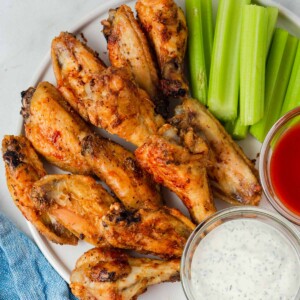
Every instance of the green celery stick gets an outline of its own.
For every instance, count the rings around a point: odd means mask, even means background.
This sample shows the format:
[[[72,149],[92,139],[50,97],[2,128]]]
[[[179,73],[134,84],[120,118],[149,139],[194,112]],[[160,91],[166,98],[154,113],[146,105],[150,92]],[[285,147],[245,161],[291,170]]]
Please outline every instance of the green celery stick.
[[[267,45],[267,49],[269,49],[275,29],[276,24],[278,16],[278,8],[274,7],[266,7],[268,14],[268,30]],[[268,53],[268,50],[267,51]]]
[[[255,5],[247,5],[243,7],[242,30],[241,35],[240,58],[240,114],[241,124],[246,125],[251,125],[256,123],[263,117],[264,113],[265,76],[266,54],[267,49],[268,25],[268,13],[266,8]]]
[[[190,75],[191,93],[194,98],[198,99],[201,103],[206,104],[207,100],[207,79],[205,61],[203,42],[203,36],[201,12],[201,4],[199,0],[186,0],[186,15],[189,34],[188,43],[188,47],[189,65]]]
[[[298,44],[298,39],[290,35],[284,30],[280,29],[276,29],[272,43],[267,63],[266,75],[265,114],[262,120],[250,128],[250,133],[262,142],[270,129],[280,116],[282,106],[293,66]]]
[[[298,43],[297,51],[289,83],[285,97],[281,112],[281,116],[285,115],[284,114],[300,105],[300,43]]]
[[[249,126],[245,125],[242,125],[239,116],[234,122],[230,121],[228,125],[224,126],[229,130],[228,132],[232,135],[234,139],[244,139],[247,135],[247,131],[248,133]],[[268,29],[267,48],[266,55],[268,55],[269,50],[271,41],[274,33],[278,15],[278,8],[272,7],[267,7],[268,15],[269,16],[268,21],[269,19],[268,25]],[[265,109],[266,111],[266,107],[265,105]]]
[[[232,121],[226,123],[225,128],[230,135],[236,140],[241,140],[246,138],[248,132],[249,126],[242,125],[239,116],[236,120]]]
[[[242,20],[242,10],[245,5],[250,3],[250,0],[220,0],[218,8],[213,47],[212,54],[208,93],[208,106],[210,111],[219,119],[225,121],[233,120],[237,117],[237,113],[239,90],[239,71],[240,61],[239,57],[240,53],[240,39]]]
[[[207,75],[207,79],[209,78],[211,61],[211,57],[213,44],[213,37],[214,33],[213,24],[212,3],[212,0],[200,0],[201,6],[201,14],[202,24],[203,40],[204,52],[206,71]]]

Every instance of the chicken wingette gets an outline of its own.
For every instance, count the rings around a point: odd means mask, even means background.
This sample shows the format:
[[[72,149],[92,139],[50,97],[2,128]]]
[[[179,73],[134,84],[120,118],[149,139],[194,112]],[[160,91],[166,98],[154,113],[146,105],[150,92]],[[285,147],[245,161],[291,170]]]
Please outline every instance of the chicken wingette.
[[[131,8],[126,5],[122,5],[115,9],[110,9],[108,19],[102,21],[103,27],[103,32],[108,42],[107,47],[111,64],[115,67],[129,67],[137,84],[149,94],[155,105],[155,110],[163,116],[167,118],[167,103],[163,99],[159,87],[159,79],[156,65],[147,40],[132,12]]]
[[[137,299],[137,296],[145,292],[148,286],[168,281],[174,282],[179,280],[180,259],[175,259],[168,261],[163,261],[155,259],[133,257],[121,250],[110,248],[94,248],[83,254],[77,261],[75,268],[71,273],[70,286],[73,294],[83,300],[93,299],[106,300],[132,300]]]
[[[103,217],[101,226],[103,230],[105,238],[113,247],[133,250],[141,253],[152,254],[165,258],[170,258],[181,257],[184,246],[195,226],[190,220],[177,210],[173,208],[163,207],[155,210],[151,209],[141,209],[134,211],[128,211],[118,203],[114,203],[111,207],[109,212]]]
[[[173,0],[138,0],[135,7],[136,9],[138,18],[155,51],[159,65],[162,79],[161,82],[161,87],[163,92],[166,96],[177,97],[185,96],[188,92],[188,86],[184,76],[184,60],[186,49],[188,32],[184,14],[181,8],[177,6]]]
[[[216,211],[212,195],[209,184],[206,168],[208,164],[208,148],[205,142],[190,129],[180,131],[168,124],[159,129],[159,135],[153,135],[148,138],[144,144],[135,151],[136,157],[143,168],[153,175],[156,182],[160,183],[167,187],[178,195],[188,209],[192,218],[195,223],[199,223]]]
[[[11,195],[16,205],[27,220],[33,224],[40,233],[53,242],[60,244],[67,244],[76,245],[78,240],[76,236],[74,235],[57,221],[53,216],[46,211],[41,213],[35,206],[30,196],[31,190],[34,183],[47,174],[41,162],[30,143],[24,136],[5,136],[2,142],[2,148],[3,158],[5,165],[7,185]]]
[[[164,122],[163,118],[154,112],[154,106],[148,94],[134,83],[131,71],[127,68],[118,68],[110,67],[106,69],[100,66],[101,71],[95,71],[90,69],[91,60],[96,56],[90,54],[90,49],[86,49],[80,41],[70,34],[66,33],[62,33],[52,41],[52,60],[59,90],[63,93],[67,100],[79,113],[84,118],[95,126],[103,128],[112,134],[116,134],[120,137],[138,146],[142,144],[146,137],[157,132],[158,129]],[[97,64],[97,58],[94,58],[94,63]],[[73,98],[77,99],[75,106]]]
[[[83,148],[83,141],[87,137],[95,136],[86,124],[73,110],[63,98],[52,84],[45,82],[41,82],[35,90],[31,88],[27,92],[23,94],[23,106],[22,111],[26,136],[31,142],[37,151],[43,155],[48,161],[64,170],[79,174],[96,174],[100,179],[104,181],[115,194],[124,204],[127,208],[156,207],[161,205],[161,196],[157,187],[147,173],[138,167],[134,168],[129,166],[139,166],[133,154],[121,146],[109,140],[99,136],[89,139],[96,141],[91,150],[91,145],[86,142]],[[87,158],[81,153],[96,153]]]
[[[207,109],[195,99],[185,99],[182,105],[176,107],[176,115],[169,121],[176,127],[183,129],[191,127],[197,132],[201,132],[209,146],[211,150],[211,164],[208,168],[208,172],[213,190],[214,194],[219,198],[235,205],[258,205],[261,198],[262,190],[258,177],[258,173],[254,165],[246,156],[243,151],[232,139],[225,129]]]
[[[55,217],[56,220],[71,232],[78,238],[96,246],[107,246],[108,244],[105,240],[102,232],[100,228],[101,219],[109,210],[110,205],[116,201],[104,188],[91,177],[82,175],[75,175],[57,174],[55,175],[48,175],[37,181],[33,185],[30,195],[33,202],[39,211],[44,213],[48,213]]]

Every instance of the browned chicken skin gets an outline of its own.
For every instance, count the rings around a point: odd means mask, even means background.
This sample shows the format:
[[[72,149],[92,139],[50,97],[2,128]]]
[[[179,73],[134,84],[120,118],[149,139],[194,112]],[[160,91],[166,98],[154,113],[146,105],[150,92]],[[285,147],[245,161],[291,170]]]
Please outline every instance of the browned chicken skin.
[[[117,195],[121,199],[127,199],[122,201],[127,209],[150,208],[154,209],[163,205],[162,200],[158,185],[156,185],[148,173],[141,169],[134,155],[128,151],[124,151],[124,148],[117,144],[100,138],[99,136],[89,135],[82,140],[82,153],[92,167],[94,173],[101,178],[103,178],[107,185],[111,187],[113,191],[118,191]],[[110,173],[110,176],[105,175]]]
[[[252,162],[246,156],[242,150],[232,139],[222,126],[208,110],[195,99],[185,99],[182,105],[176,108],[176,115],[169,121],[175,126],[179,128],[185,128],[192,127],[196,132],[198,131],[203,134],[211,150],[211,157],[212,163],[208,169],[208,173],[211,180],[212,187],[214,192],[217,197],[230,203],[237,205],[258,205],[261,198],[262,189],[258,179],[258,174]]]
[[[195,135],[192,130],[188,130],[179,134],[175,128],[166,123],[159,131],[160,136],[156,135],[149,137],[145,143],[135,151],[136,157],[142,167],[154,176],[155,181],[162,184],[175,192],[187,207],[193,220],[198,224],[207,217],[213,214],[216,210],[211,193],[206,170],[208,150],[207,146],[203,140]]]
[[[137,165],[135,158],[131,152],[109,140],[93,134],[91,130],[85,123],[73,110],[65,101],[53,85],[43,82],[38,85],[37,90],[31,89],[24,94],[22,112],[25,122],[25,129],[26,135],[37,151],[41,153],[45,158],[55,165],[65,170],[80,174],[95,174],[106,183],[126,207],[132,207],[136,208],[147,207],[156,207],[161,204],[161,197],[158,189],[148,174],[139,168],[129,167]],[[81,140],[85,141],[84,148]],[[135,171],[139,170],[138,177]]]
[[[46,176],[34,183],[31,192],[31,198],[37,208],[42,212],[48,212],[76,236],[80,239],[97,246],[107,246],[108,244],[105,240],[100,229],[100,225],[102,216],[109,211],[110,205],[116,201],[104,188],[91,177],[82,175],[67,175],[57,174]]]
[[[42,164],[30,143],[24,136],[5,136],[2,142],[2,147],[3,159],[5,163],[7,185],[11,195],[16,205],[26,219],[32,223],[40,233],[55,243],[77,245],[77,239],[73,234],[60,224],[47,212],[40,212],[35,206],[30,196],[31,189],[34,183],[47,174]]]
[[[113,134],[117,134],[122,138],[136,145],[141,145],[147,136],[156,133],[158,129],[164,122],[161,116],[154,113],[154,106],[148,94],[143,90],[138,88],[133,81],[132,74],[128,68],[116,68],[112,67],[105,69],[100,64],[98,72],[91,70],[89,66],[91,59],[90,51],[86,50],[81,42],[68,33],[62,33],[52,41],[52,60],[59,90],[61,90],[67,100],[79,113],[83,117],[94,125],[102,128]],[[96,57],[93,64],[97,64]],[[69,90],[65,94],[65,88]],[[77,102],[74,106],[74,98]]]
[[[123,251],[111,248],[95,248],[90,250],[78,259],[75,269],[71,272],[70,287],[74,295],[78,297],[82,300],[94,299],[103,300],[132,300],[137,299],[137,296],[145,292],[148,286],[159,283],[169,281],[175,281],[179,280],[179,274],[180,260],[176,259],[168,261],[162,261],[154,259],[144,258],[136,258],[129,255]]]
[[[135,7],[137,12],[138,18],[142,26],[155,50],[159,65],[162,79],[161,82],[162,89],[165,95],[174,97],[185,96],[188,92],[188,86],[184,77],[184,60],[187,42],[187,29],[185,17],[183,11],[176,4],[173,0],[138,0]]]
[[[111,207],[109,212],[103,217],[102,226],[105,238],[113,247],[134,250],[141,253],[150,253],[165,258],[181,257],[184,246],[189,236],[195,227],[193,223],[176,209],[166,207],[162,207],[156,210],[142,209],[132,212],[124,209],[119,203],[115,203]]]
[[[137,84],[149,94],[156,107],[156,111],[166,118],[167,116],[167,103],[163,99],[159,87],[159,79],[156,65],[147,40],[136,19],[135,19],[131,8],[126,5],[122,5],[115,9],[110,9],[109,14],[109,19],[102,21],[103,27],[103,32],[108,42],[107,46],[109,54],[109,58],[113,67],[129,67]]]

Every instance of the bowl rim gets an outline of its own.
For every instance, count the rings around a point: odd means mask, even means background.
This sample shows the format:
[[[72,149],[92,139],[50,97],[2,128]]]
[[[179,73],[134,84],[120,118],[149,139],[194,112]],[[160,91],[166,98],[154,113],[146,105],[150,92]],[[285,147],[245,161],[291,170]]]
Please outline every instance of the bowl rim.
[[[297,225],[300,225],[300,216],[296,214],[285,206],[280,200],[273,196],[268,186],[272,186],[271,180],[267,174],[268,170],[266,167],[266,162],[270,149],[271,149],[270,144],[273,139],[286,123],[291,120],[295,117],[300,116],[300,105],[285,114],[272,126],[263,142],[260,153],[259,162],[259,172],[260,182],[264,192],[268,201],[275,209],[278,213],[290,221]]]
[[[187,241],[181,258],[180,267],[180,279],[181,283],[186,299],[193,300],[195,299],[192,294],[190,289],[188,286],[188,281],[184,275],[184,268],[186,263],[189,258],[188,256],[190,247],[195,238],[197,238],[203,231],[216,222],[220,220],[225,217],[231,217],[241,215],[242,218],[249,219],[244,216],[254,214],[257,216],[262,216],[276,222],[280,226],[287,230],[292,236],[295,239],[297,247],[297,253],[300,263],[300,234],[295,225],[290,222],[282,216],[274,212],[264,209],[253,206],[235,206],[233,207],[226,208],[217,212],[199,223],[189,237]],[[300,285],[298,291],[295,297],[295,300],[300,299]],[[273,227],[273,225],[269,225]]]

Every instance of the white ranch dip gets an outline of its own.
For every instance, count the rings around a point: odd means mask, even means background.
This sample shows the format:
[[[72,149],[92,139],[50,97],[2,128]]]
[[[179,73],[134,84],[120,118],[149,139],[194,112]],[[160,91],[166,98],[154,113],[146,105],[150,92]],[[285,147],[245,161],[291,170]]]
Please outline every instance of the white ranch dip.
[[[294,300],[300,285],[300,263],[296,252],[289,243],[286,237],[281,233],[269,225],[257,220],[248,219],[246,220],[233,220],[222,224],[208,234],[201,242],[196,249],[193,258],[191,266],[191,284],[195,299],[216,300],[244,300],[248,299],[275,300]]]

